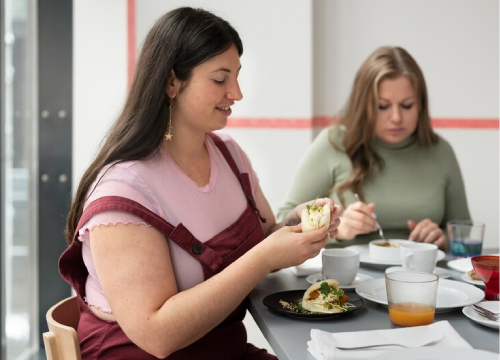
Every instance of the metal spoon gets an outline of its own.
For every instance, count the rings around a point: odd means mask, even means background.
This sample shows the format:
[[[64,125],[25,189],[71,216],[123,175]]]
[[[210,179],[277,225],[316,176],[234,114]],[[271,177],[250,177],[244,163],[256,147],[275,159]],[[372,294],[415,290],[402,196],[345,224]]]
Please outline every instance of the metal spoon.
[[[387,244],[388,242],[388,241],[385,237],[382,229],[379,223],[376,219],[376,216],[374,216],[375,222],[376,220],[376,224],[378,231],[379,235],[383,241],[384,240]],[[356,200],[361,201],[359,195],[356,193],[354,193],[354,198],[355,196]]]
[[[473,304],[473,309],[480,315],[488,319],[489,320],[499,322],[499,314],[486,309],[476,304]]]

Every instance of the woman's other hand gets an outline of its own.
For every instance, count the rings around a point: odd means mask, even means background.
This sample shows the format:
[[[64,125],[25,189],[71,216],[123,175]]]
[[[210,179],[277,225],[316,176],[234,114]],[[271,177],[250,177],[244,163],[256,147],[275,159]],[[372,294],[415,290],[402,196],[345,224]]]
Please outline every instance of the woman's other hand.
[[[347,206],[342,215],[340,224],[338,228],[338,232],[337,239],[342,240],[351,240],[360,234],[366,234],[376,230],[376,222],[374,218],[374,214],[375,204],[371,203],[367,204],[361,201],[357,201]]]
[[[439,225],[433,222],[429,219],[425,219],[417,223],[415,221],[411,220],[408,221],[408,227],[410,231],[409,239],[413,241],[419,242],[432,243],[436,245],[440,248],[446,248],[447,239],[443,231],[439,226]]]

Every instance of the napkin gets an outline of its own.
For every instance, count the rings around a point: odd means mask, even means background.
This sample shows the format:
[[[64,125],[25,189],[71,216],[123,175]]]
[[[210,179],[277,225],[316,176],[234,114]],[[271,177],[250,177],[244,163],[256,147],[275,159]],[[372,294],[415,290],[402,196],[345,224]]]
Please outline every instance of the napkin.
[[[297,276],[305,276],[320,272],[322,271],[322,251],[315,257],[307,260],[303,263],[300,265],[288,268],[291,271]]]
[[[386,352],[403,348],[399,346],[378,347],[363,349],[341,350],[335,347],[337,346],[343,347],[372,345],[388,343],[389,344],[400,343],[409,346],[413,346],[439,339],[443,335],[447,335],[442,341],[430,346],[439,347],[447,347],[472,348],[470,344],[461,337],[451,325],[448,321],[441,321],[429,325],[423,326],[392,329],[336,333],[331,333],[316,329],[311,329],[311,340],[307,342],[308,350],[316,360],[339,360],[368,359]]]

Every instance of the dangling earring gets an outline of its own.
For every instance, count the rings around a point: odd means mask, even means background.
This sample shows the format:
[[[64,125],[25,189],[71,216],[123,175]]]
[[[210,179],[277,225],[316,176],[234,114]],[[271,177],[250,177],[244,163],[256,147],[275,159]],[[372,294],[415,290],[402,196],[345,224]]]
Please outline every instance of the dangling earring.
[[[171,141],[173,136],[171,133],[172,127],[173,129],[172,122],[172,112],[173,98],[170,99],[169,112],[169,125],[168,132],[165,136],[165,138],[167,141]]]

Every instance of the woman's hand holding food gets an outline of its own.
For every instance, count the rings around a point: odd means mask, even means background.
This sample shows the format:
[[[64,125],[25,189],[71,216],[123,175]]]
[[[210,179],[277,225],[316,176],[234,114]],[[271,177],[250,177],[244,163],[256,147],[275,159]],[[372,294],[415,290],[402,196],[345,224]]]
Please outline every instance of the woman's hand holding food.
[[[319,198],[301,204],[295,207],[295,208],[288,216],[285,222],[287,226],[298,224],[302,224],[302,230],[305,231],[323,226],[324,225],[328,225],[328,233],[330,237],[334,237],[337,235],[340,222],[340,207],[335,207],[332,198]],[[310,212],[313,217],[316,216],[312,222],[306,221],[306,212]]]
[[[301,225],[287,226],[281,228],[270,235],[258,245],[265,255],[260,257],[262,261],[266,261],[271,270],[280,269],[300,265],[305,261],[318,255],[321,250],[325,245],[327,240],[327,229],[324,227],[310,231],[305,233],[301,231]]]
[[[349,240],[354,239],[357,235],[370,233],[376,230],[376,222],[374,218],[374,214],[375,204],[371,203],[367,204],[358,200],[357,202],[351,204],[344,210],[338,230],[337,240]]]
[[[429,219],[425,219],[417,223],[415,221],[411,220],[408,221],[408,227],[410,231],[409,239],[413,241],[419,242],[432,243],[436,245],[441,248],[446,248],[447,239],[443,231],[437,223],[433,222]]]

